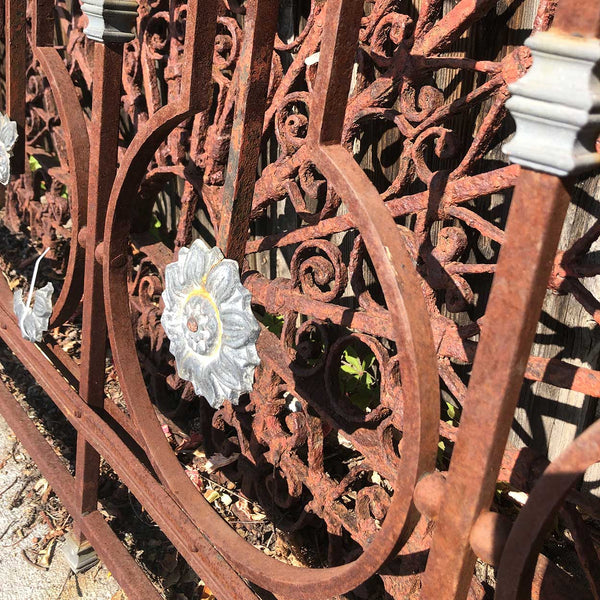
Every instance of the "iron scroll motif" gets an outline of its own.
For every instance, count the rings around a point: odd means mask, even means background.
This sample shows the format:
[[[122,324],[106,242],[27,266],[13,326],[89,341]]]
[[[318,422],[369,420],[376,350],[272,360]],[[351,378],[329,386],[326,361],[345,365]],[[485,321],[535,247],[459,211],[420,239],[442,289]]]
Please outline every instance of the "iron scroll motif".
[[[165,307],[160,321],[170,341],[170,350],[175,358],[179,377],[192,383],[197,394],[206,398],[210,405],[217,409],[221,407],[225,399],[237,404],[241,395],[251,391],[256,367],[261,363],[255,346],[260,332],[260,327],[251,310],[251,293],[241,285],[238,266],[235,261],[224,258],[220,248],[209,248],[202,240],[197,240],[188,248],[181,248],[177,262],[169,263],[165,270],[165,289],[162,295]]]

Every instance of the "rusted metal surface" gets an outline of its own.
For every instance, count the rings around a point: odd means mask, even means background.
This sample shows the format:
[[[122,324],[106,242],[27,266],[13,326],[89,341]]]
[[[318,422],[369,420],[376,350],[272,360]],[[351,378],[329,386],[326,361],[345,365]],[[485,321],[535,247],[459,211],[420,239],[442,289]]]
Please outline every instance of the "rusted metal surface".
[[[481,512],[490,506],[503,453],[516,406],[527,359],[532,343],[552,263],[570,199],[569,188],[558,178],[523,170],[517,184],[506,229],[506,241],[501,253],[486,315],[492,325],[484,329],[465,400],[470,409],[464,412],[448,475],[445,492],[428,563],[422,595],[425,599],[464,597],[471,580],[475,556],[468,537]],[[518,296],[508,283],[511,272],[520,273],[520,288]],[[448,566],[456,557],[463,568],[448,570]],[[460,504],[461,510],[450,515],[447,510]]]
[[[574,579],[538,555],[548,524],[561,509],[595,597],[599,559],[575,505],[588,516],[600,517],[597,501],[572,488],[582,471],[597,460],[598,429],[592,426],[553,464],[533,452],[505,447],[523,377],[600,397],[599,371],[529,355],[545,292],[570,293],[600,325],[600,304],[581,282],[599,271],[585,259],[600,233],[597,223],[568,249],[556,252],[573,182],[504,165],[490,169],[484,160],[501,132],[509,85],[530,68],[530,51],[520,46],[496,56],[471,56],[458,51],[460,40],[498,10],[496,0],[422,1],[411,10],[393,0],[318,0],[295,3],[297,32],[284,40],[282,18],[289,5],[272,0],[242,2],[139,0],[135,39],[122,45],[92,42],[82,33],[87,23],[77,2],[38,0],[27,3],[33,29],[27,33],[23,2],[5,1],[7,113],[23,129],[6,198],[6,223],[49,248],[64,281],[55,304],[52,327],[63,325],[82,307],[82,353],[78,363],[66,356],[49,333],[40,345],[25,343],[10,312],[11,291],[0,281],[0,334],[78,430],[76,477],[71,485],[7,395],[1,394],[2,410],[42,465],[55,476],[57,488],[79,527],[114,573],[128,579],[133,565],[111,550],[116,542],[96,510],[99,456],[104,457],[219,598],[254,598],[250,582],[282,598],[328,598],[365,590],[395,598],[483,599],[486,588],[473,575],[476,557],[499,567],[497,597],[510,598],[531,597],[563,597]],[[164,268],[198,235],[238,262],[257,315],[265,321],[257,345],[261,361],[251,393],[239,403],[212,410],[176,372],[161,323]],[[290,531],[318,530],[328,542],[325,568],[296,567],[272,558],[242,539],[198,492],[164,434],[162,423],[195,421],[210,451],[241,454],[232,474],[244,493],[260,501]],[[600,11],[595,2],[540,1],[534,27],[593,37],[599,33]],[[394,168],[383,182],[365,162],[363,147],[380,126],[393,138]],[[514,524],[489,512],[498,479],[532,495]],[[121,412],[104,394],[107,336],[128,412]],[[515,188],[506,228],[478,207],[492,195],[507,195]],[[358,376],[369,382],[366,404],[357,402],[342,372],[350,357],[359,361]],[[466,262],[473,237],[501,247],[497,265],[492,255]],[[485,316],[475,319],[479,278],[495,275]],[[446,70],[473,82],[445,95],[438,80]],[[457,123],[474,121],[465,147],[460,148]],[[276,252],[288,253],[288,272],[274,272]],[[149,596],[142,583],[129,589],[132,598]],[[438,458],[439,437],[454,450]],[[447,398],[461,419],[448,418]],[[30,170],[25,152],[41,164]],[[291,218],[275,219],[284,205]]]
[[[122,46],[98,44],[94,47],[94,80],[90,135],[92,141],[89,158],[88,210],[85,229],[80,237],[85,250],[83,297],[81,364],[78,394],[93,408],[102,408],[104,403],[104,388],[106,344],[107,335],[102,284],[102,267],[96,259],[96,249],[103,236],[102,228],[105,218],[110,194],[117,167],[117,151],[119,136],[119,117],[121,82],[120,74],[123,62]],[[79,510],[84,514],[95,510],[97,504],[100,455],[83,436],[78,436],[77,445],[76,478],[78,500],[80,504]]]
[[[18,0],[2,3],[5,8],[3,21],[6,59],[6,111],[17,124],[19,137],[13,151],[14,159],[11,163],[12,173],[19,174],[25,171],[25,121],[26,117],[25,104],[25,80],[27,64],[27,37],[25,22],[26,5]]]

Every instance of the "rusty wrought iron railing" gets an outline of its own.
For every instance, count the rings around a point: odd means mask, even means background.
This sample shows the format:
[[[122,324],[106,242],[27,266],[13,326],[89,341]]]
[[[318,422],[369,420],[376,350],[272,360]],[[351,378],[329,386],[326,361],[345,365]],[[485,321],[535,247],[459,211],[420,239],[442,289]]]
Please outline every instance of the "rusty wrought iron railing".
[[[556,252],[577,172],[597,166],[600,9],[595,1],[540,0],[530,41],[495,56],[466,56],[458,43],[502,3],[492,0],[402,2],[341,0],[284,3],[273,0],[85,0],[4,0],[6,115],[18,126],[5,202],[5,222],[51,250],[49,257],[65,277],[47,324],[40,308],[33,342],[24,338],[25,320],[14,316],[11,287],[0,280],[0,336],[78,431],[75,476],[71,475],[11,395],[1,387],[0,409],[74,517],[76,548],[88,540],[132,599],[159,595],[107,524],[97,508],[100,456],[105,459],[186,559],[220,599],[267,597],[321,599],[362,592],[378,598],[483,599],[490,591],[473,572],[477,559],[497,568],[496,598],[599,598],[600,566],[589,520],[600,515],[597,499],[576,488],[584,472],[600,459],[598,423],[590,425],[555,461],[506,445],[523,378],[600,397],[600,371],[530,354],[546,289],[571,294],[599,324],[600,304],[580,281],[599,270],[584,259],[600,233],[597,222],[565,251]],[[234,476],[244,493],[260,501],[273,519],[292,532],[318,524],[329,543],[325,568],[297,567],[269,556],[242,539],[199,493],[165,435],[163,426],[192,420],[209,450],[239,455]],[[582,569],[567,573],[539,552],[559,510],[572,538]],[[485,160],[503,126],[509,84],[519,132],[507,149],[519,165],[486,168]],[[394,166],[379,177],[362,150],[379,124],[390,131]],[[491,508],[499,480],[531,494],[515,520]],[[513,190],[506,228],[476,211],[472,201]],[[76,359],[64,352],[51,332],[75,317],[81,318],[81,354]],[[475,319],[472,275],[495,274],[484,318]],[[461,261],[474,236],[501,246],[499,260]],[[104,396],[107,355],[117,374],[125,409]],[[473,88],[444,94],[438,86],[443,71],[470,81]],[[462,154],[452,130],[462,120],[475,123]],[[222,252],[190,246],[199,237]],[[166,339],[165,331],[181,331],[181,341]],[[248,395],[242,378],[255,377]]]

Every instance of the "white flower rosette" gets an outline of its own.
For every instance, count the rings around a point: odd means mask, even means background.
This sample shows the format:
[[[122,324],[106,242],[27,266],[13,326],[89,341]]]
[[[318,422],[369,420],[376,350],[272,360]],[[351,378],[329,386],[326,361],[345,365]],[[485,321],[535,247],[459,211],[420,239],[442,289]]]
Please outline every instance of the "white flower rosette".
[[[25,302],[23,299],[23,289],[16,290],[13,296],[13,309],[18,321],[23,338],[31,342],[41,342],[44,334],[48,330],[49,320],[53,312],[52,297],[54,290],[52,283],[48,283],[42,288],[34,291],[36,281],[40,263],[50,249],[48,247],[38,258],[35,263],[32,279],[28,296]]]
[[[52,283],[48,283],[42,288],[34,292],[33,296],[34,300],[33,305],[27,304],[23,301],[23,293],[21,289],[17,290],[14,295],[13,302],[13,306],[14,312],[17,317],[23,338],[31,342],[41,342],[44,334],[48,330],[49,320],[53,310],[52,301],[52,297],[54,290]]]
[[[192,383],[196,394],[202,396],[215,408],[220,408],[225,400],[237,404],[241,395],[252,390],[255,368],[261,362],[255,346],[261,329],[251,310],[251,293],[241,284],[238,264],[233,260],[225,259],[219,248],[209,248],[202,240],[195,240],[190,248],[181,248],[177,261],[169,264],[165,270],[165,288],[162,295],[165,307],[160,321],[170,342],[170,351],[175,358],[178,376]]]
[[[0,113],[0,184],[6,186],[10,180],[10,160],[14,146],[18,138],[17,123],[11,120],[7,115]]]

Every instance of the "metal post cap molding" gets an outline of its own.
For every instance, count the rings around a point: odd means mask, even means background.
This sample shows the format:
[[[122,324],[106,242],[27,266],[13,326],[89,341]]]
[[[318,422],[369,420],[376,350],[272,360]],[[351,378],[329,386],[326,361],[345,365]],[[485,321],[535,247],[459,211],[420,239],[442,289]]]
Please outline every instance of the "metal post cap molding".
[[[84,0],[81,6],[82,11],[89,19],[88,26],[83,30],[87,37],[95,41],[103,43],[127,43],[135,38],[134,29],[137,16],[138,0]]]
[[[600,62],[600,39],[584,38],[551,32],[542,32],[531,37],[525,42],[533,54],[533,66],[523,78],[509,86],[512,96],[506,105],[516,122],[517,132],[514,138],[504,146],[504,151],[512,161],[525,167],[561,177],[577,174],[600,166],[600,154],[596,150],[596,141],[600,132],[600,80],[598,76],[598,66]]]

